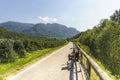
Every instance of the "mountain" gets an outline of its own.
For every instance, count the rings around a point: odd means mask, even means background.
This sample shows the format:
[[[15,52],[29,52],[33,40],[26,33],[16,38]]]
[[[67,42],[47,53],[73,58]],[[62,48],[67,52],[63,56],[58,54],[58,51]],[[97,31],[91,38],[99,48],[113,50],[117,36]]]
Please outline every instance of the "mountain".
[[[47,24],[39,23],[35,25],[33,25],[35,26],[27,30],[24,30],[23,33],[36,36],[45,37],[50,37],[61,38],[65,38],[72,37],[80,32],[73,28],[68,28],[65,26],[60,24],[54,23],[50,24],[50,23]]]
[[[68,28],[67,26],[55,23],[50,23],[46,24],[40,23],[37,24],[23,23],[10,21],[9,22],[1,23],[0,26],[3,26],[5,28],[10,29],[8,30],[14,31],[25,34],[34,36],[43,37],[49,37],[58,38],[62,38],[63,39],[72,37],[80,32],[78,31],[74,28]]]
[[[7,22],[1,23],[0,26],[1,26],[12,31],[21,32],[24,30],[26,30],[34,26],[34,24],[27,23],[23,23],[17,22],[9,21]]]

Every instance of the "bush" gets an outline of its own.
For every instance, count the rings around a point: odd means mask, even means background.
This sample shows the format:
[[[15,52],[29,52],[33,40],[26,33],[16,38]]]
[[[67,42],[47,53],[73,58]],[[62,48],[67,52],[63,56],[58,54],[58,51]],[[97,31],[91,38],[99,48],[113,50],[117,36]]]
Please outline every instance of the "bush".
[[[26,52],[23,44],[22,41],[18,40],[15,40],[14,43],[14,49],[16,53],[17,53],[19,57],[24,57],[26,54]]]
[[[16,57],[16,54],[14,50],[13,49],[13,41],[11,40],[1,40],[0,43],[0,62],[3,63],[14,61],[15,61]]]

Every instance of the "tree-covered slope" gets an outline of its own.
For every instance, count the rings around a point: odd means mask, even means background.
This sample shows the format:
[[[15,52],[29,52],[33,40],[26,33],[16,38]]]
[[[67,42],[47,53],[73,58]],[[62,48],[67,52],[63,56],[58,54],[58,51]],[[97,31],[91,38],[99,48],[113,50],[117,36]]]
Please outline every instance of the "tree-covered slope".
[[[44,24],[38,23],[40,24],[37,24],[33,27],[27,30],[24,30],[23,33],[30,35],[38,36],[42,37],[40,36],[45,37],[49,37],[62,38],[67,38],[68,36],[68,38],[73,36],[77,34],[78,33],[80,32],[73,28],[67,28],[66,26],[54,23],[52,24]]]

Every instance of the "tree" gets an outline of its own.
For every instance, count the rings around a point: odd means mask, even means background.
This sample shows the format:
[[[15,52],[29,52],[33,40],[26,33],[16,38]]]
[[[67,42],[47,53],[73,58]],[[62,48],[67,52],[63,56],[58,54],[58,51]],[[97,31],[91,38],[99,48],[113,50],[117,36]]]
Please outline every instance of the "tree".
[[[119,24],[120,22],[120,9],[118,10],[117,10],[112,14],[114,15],[110,16],[110,19],[118,22]]]
[[[24,57],[26,54],[24,46],[22,42],[23,41],[17,40],[15,40],[14,43],[14,49],[16,53],[17,53],[19,57]]]
[[[0,42],[0,62],[3,63],[14,61],[15,61],[16,57],[17,59],[15,51],[13,49],[13,41],[9,40],[3,40],[1,41]]]

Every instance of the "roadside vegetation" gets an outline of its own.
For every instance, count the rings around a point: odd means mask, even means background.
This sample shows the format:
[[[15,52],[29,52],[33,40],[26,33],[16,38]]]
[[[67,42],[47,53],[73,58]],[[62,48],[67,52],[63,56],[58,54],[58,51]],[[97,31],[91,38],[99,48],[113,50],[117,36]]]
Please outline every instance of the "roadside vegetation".
[[[28,54],[24,57],[18,59],[13,62],[11,62],[4,64],[5,63],[0,64],[0,80],[4,80],[7,76],[15,73],[26,66],[31,64],[39,60],[39,59],[48,55],[54,51],[62,47],[60,45],[59,47],[53,48],[49,48],[41,50],[33,51],[34,52],[25,53]]]
[[[0,80],[3,80],[8,76],[15,73],[21,69],[27,66],[28,65],[29,65],[37,61],[43,57],[47,56],[48,55],[54,51],[62,47],[60,45],[59,47],[53,48],[49,48],[41,50],[39,50],[27,53],[28,54],[24,57],[18,59],[13,62],[5,63],[1,63],[0,66]]]
[[[114,80],[118,80],[120,78],[115,77],[117,76],[112,75],[110,71],[107,69],[105,67],[100,61],[93,56],[91,52],[89,47],[85,45],[81,44],[83,43],[77,42],[78,45],[91,57],[102,69],[103,70]],[[100,79],[95,72],[93,68],[91,68],[91,75],[90,79],[93,80],[100,80]],[[86,58],[83,56],[82,60],[84,65],[87,66],[86,63]]]
[[[64,43],[67,41],[63,40],[59,40],[55,38],[45,38],[33,37],[21,34],[15,33],[17,32],[12,32],[3,28],[0,27],[0,63],[6,63],[13,62],[19,58],[22,58],[26,56],[27,55],[29,55],[25,53],[27,52],[36,51],[36,50],[40,50],[48,48],[54,48],[59,46],[64,45]]]

